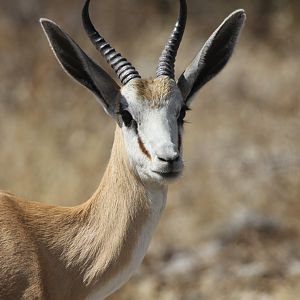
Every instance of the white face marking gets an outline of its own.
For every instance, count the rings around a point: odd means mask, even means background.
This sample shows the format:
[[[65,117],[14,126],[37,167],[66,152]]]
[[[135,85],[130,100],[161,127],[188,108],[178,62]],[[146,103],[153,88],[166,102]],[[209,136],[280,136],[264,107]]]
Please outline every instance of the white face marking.
[[[185,106],[180,92],[175,82],[172,85],[171,89],[166,98],[161,101],[158,99],[142,99],[138,93],[133,81],[121,89],[121,105],[123,110],[129,111],[135,122],[133,126],[126,126],[123,122],[122,128],[125,144],[131,164],[143,181],[147,181],[159,183],[165,183],[177,177],[182,171],[183,167],[181,145],[182,125],[178,120],[181,109]]]

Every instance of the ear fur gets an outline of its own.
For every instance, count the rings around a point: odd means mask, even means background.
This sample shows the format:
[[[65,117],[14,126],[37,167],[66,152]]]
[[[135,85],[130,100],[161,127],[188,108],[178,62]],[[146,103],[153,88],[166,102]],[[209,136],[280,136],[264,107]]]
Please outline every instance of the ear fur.
[[[241,30],[245,21],[246,17],[244,10],[240,9],[235,11],[229,15],[210,37],[204,45],[203,47],[180,77],[178,81],[178,86],[186,102],[190,102],[192,96],[206,83],[221,71],[229,60],[232,54]]]
[[[44,19],[40,19],[41,25],[45,33],[51,47],[57,59],[63,68],[70,76],[93,92],[96,96],[98,101],[103,107],[106,112],[113,117],[115,117],[116,103],[119,92],[119,87],[115,81],[100,67],[91,59],[83,51],[69,35],[63,31],[60,27],[50,20]]]

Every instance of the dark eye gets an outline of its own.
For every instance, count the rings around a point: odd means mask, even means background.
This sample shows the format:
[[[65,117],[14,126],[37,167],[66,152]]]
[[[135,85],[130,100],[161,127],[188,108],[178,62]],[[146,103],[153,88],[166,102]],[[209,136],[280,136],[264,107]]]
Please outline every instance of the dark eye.
[[[121,116],[124,123],[126,127],[127,127],[131,126],[133,119],[132,115],[128,112],[130,111],[124,110],[121,112]]]
[[[178,122],[183,123],[184,119],[186,115],[186,108],[184,105],[181,109],[181,110],[178,117]]]

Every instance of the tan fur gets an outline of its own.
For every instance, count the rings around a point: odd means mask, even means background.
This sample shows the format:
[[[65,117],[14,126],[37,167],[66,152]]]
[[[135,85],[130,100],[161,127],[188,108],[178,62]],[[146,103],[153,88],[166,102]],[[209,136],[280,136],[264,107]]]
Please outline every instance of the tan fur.
[[[92,197],[85,203],[76,207],[68,208],[53,206],[22,200],[6,192],[0,192],[0,299],[42,299],[69,300],[83,299],[91,290],[94,286],[106,283],[125,267],[129,262],[140,232],[150,213],[145,189],[137,177],[130,169],[128,164],[121,130],[117,127],[110,161],[99,187]]]
[[[138,79],[134,81],[133,82],[134,87],[137,92],[138,96],[143,100],[147,100],[151,102],[151,107],[160,107],[161,103],[162,103],[168,99],[173,87],[174,87],[175,83],[173,80],[168,77],[164,76],[162,76],[152,79]]]

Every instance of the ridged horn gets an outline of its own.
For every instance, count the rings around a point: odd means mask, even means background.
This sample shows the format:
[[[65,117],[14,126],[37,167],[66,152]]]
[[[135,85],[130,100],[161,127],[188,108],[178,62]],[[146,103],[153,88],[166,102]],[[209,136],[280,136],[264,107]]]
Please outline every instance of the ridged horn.
[[[181,42],[185,28],[187,16],[187,7],[186,0],[180,0],[180,11],[178,19],[173,31],[161,55],[156,72],[157,77],[164,75],[169,77],[173,79],[175,78],[175,63],[177,52]]]
[[[133,67],[131,63],[113,48],[111,46],[108,42],[106,42],[104,38],[97,32],[90,19],[89,12],[89,8],[90,0],[87,0],[83,8],[82,13],[82,20],[84,28],[90,39],[97,49],[103,56],[116,73],[123,85],[127,84],[130,81],[135,78],[141,78],[141,77],[134,67]]]

